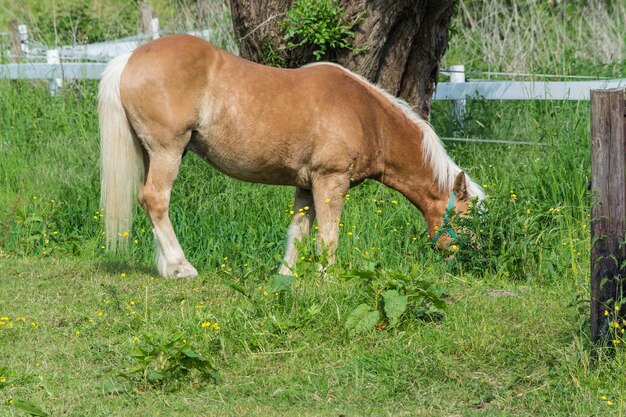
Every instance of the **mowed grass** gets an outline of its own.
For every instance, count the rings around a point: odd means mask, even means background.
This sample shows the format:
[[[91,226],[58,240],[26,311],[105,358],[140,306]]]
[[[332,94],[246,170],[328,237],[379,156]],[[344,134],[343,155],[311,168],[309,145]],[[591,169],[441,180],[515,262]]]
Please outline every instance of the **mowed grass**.
[[[0,363],[9,384],[0,383],[0,401],[29,400],[51,415],[95,416],[200,415],[615,415],[625,414],[624,350],[619,348],[615,358],[590,362],[587,315],[589,260],[589,103],[550,102],[502,103],[471,102],[465,128],[467,136],[534,141],[534,147],[447,143],[450,154],[488,193],[486,221],[477,231],[481,247],[462,247],[453,261],[432,249],[420,215],[402,196],[372,181],[350,191],[342,219],[338,267],[343,270],[362,269],[376,262],[384,270],[427,281],[447,290],[447,309],[442,319],[427,321],[406,315],[397,327],[350,334],[345,327],[347,317],[360,304],[373,302],[358,281],[342,279],[340,273],[320,274],[308,259],[300,262],[302,274],[294,291],[278,296],[269,291],[290,217],[293,190],[238,182],[212,170],[192,154],[186,156],[172,198],[171,216],[186,255],[201,273],[197,279],[178,281],[159,278],[153,265],[154,251],[149,223],[139,209],[129,236],[130,253],[116,256],[105,254],[99,203],[98,141],[94,83],[71,85],[59,97],[48,96],[46,83],[4,82],[0,84],[0,320]],[[181,332],[190,348],[210,359],[223,379],[217,385],[202,379],[196,371],[156,385],[136,377],[128,381],[119,375],[136,365],[130,354],[150,335],[166,340]],[[447,103],[434,103],[433,124],[442,137],[454,132]],[[25,415],[18,408],[0,407],[1,415]]]
[[[13,398],[28,399],[53,415],[99,416],[192,415],[608,415],[624,412],[620,396],[624,391],[623,354],[611,362],[591,366],[579,331],[577,314],[563,295],[575,291],[571,282],[537,286],[517,285],[496,280],[467,280],[444,274],[436,279],[451,292],[446,319],[437,323],[408,322],[395,331],[374,331],[358,336],[348,336],[342,325],[355,302],[354,285],[331,278],[304,283],[288,303],[280,303],[276,297],[256,295],[249,301],[223,284],[219,274],[206,274],[195,280],[176,281],[150,278],[142,266],[86,259],[4,259],[0,262],[4,276],[1,288],[2,312],[16,322],[12,329],[2,329],[3,363],[14,371]],[[127,386],[117,374],[133,366],[128,354],[144,333],[163,335],[182,330],[190,346],[211,358],[224,379],[219,385],[205,384],[192,375],[166,387]],[[200,326],[205,321],[219,322],[220,331]],[[109,379],[115,379],[122,392],[110,392]],[[602,394],[616,402],[612,408],[600,400]],[[317,314],[306,314],[312,305],[319,305]],[[252,293],[257,283],[243,284]]]

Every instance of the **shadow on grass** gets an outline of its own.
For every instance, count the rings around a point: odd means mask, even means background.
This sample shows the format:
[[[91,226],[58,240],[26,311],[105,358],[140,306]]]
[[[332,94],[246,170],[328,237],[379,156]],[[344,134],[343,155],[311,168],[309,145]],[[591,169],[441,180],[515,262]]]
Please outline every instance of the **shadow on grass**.
[[[157,269],[146,264],[128,259],[111,256],[96,260],[95,263],[98,269],[105,273],[115,275],[119,275],[123,273],[137,273],[146,275],[159,276]]]

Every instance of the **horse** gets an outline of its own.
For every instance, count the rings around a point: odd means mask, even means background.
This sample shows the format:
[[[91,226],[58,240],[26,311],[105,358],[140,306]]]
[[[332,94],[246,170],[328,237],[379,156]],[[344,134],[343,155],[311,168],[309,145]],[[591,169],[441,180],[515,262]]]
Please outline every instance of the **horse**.
[[[472,198],[484,198],[481,188],[451,160],[430,124],[412,111],[408,105],[351,71],[333,63],[315,63],[296,69],[280,69],[257,64],[231,54],[197,37],[186,35],[173,35],[152,41],[112,60],[106,67],[99,86],[98,107],[101,142],[101,206],[104,210],[107,251],[123,249],[131,225],[134,196],[151,220],[156,243],[156,265],[161,276],[178,278],[195,277],[199,273],[188,261],[178,241],[168,214],[171,193],[183,155],[190,150],[222,173],[243,181],[295,187],[294,213],[288,228],[285,254],[279,273],[290,274],[297,257],[296,243],[310,233],[313,220],[317,218],[319,250],[325,250],[332,261],[337,245],[342,204],[349,189],[368,179],[373,179],[403,194],[425,217],[429,235],[437,247],[447,248],[455,237],[455,231],[443,223],[450,208],[461,214],[466,213]]]

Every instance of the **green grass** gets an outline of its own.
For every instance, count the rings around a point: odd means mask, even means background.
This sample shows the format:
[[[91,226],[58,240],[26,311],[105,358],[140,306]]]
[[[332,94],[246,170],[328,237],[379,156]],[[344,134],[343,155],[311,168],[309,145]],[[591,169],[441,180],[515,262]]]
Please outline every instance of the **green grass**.
[[[195,280],[177,281],[150,278],[141,265],[101,260],[63,258],[57,259],[3,258],[0,263],[5,276],[0,291],[3,300],[10,300],[1,312],[13,320],[24,316],[26,321],[0,331],[4,365],[14,371],[11,397],[31,401],[52,415],[100,416],[121,415],[427,415],[607,415],[625,412],[621,396],[624,391],[623,367],[625,355],[592,367],[577,322],[579,316],[565,295],[576,291],[576,284],[568,281],[539,286],[520,285],[496,279],[472,279],[443,274],[436,280],[449,289],[451,296],[445,321],[430,323],[411,321],[394,331],[380,331],[349,337],[341,325],[355,302],[354,284],[334,279],[305,281],[295,294],[282,303],[276,296],[264,297],[256,287],[264,282],[250,277],[242,285],[254,295],[251,302],[222,283],[223,275],[206,274]],[[193,375],[161,388],[127,384],[115,375],[133,366],[128,355],[144,332],[167,335],[182,331],[191,347],[211,358],[224,379],[219,385],[203,384]],[[204,321],[219,322],[220,331],[200,327]],[[603,394],[616,403],[611,409],[599,399]],[[113,378],[120,393],[108,393]],[[314,304],[320,306],[317,314],[305,314]],[[119,270],[128,275],[121,279]]]

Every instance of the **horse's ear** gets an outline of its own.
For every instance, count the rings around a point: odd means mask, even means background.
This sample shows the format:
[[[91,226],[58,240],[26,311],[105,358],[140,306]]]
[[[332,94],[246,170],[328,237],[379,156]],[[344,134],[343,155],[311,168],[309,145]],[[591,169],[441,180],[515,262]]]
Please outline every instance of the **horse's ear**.
[[[467,190],[467,184],[465,172],[461,171],[457,176],[454,183],[453,190],[456,194],[457,198],[460,200],[466,200],[469,198],[469,194]]]

